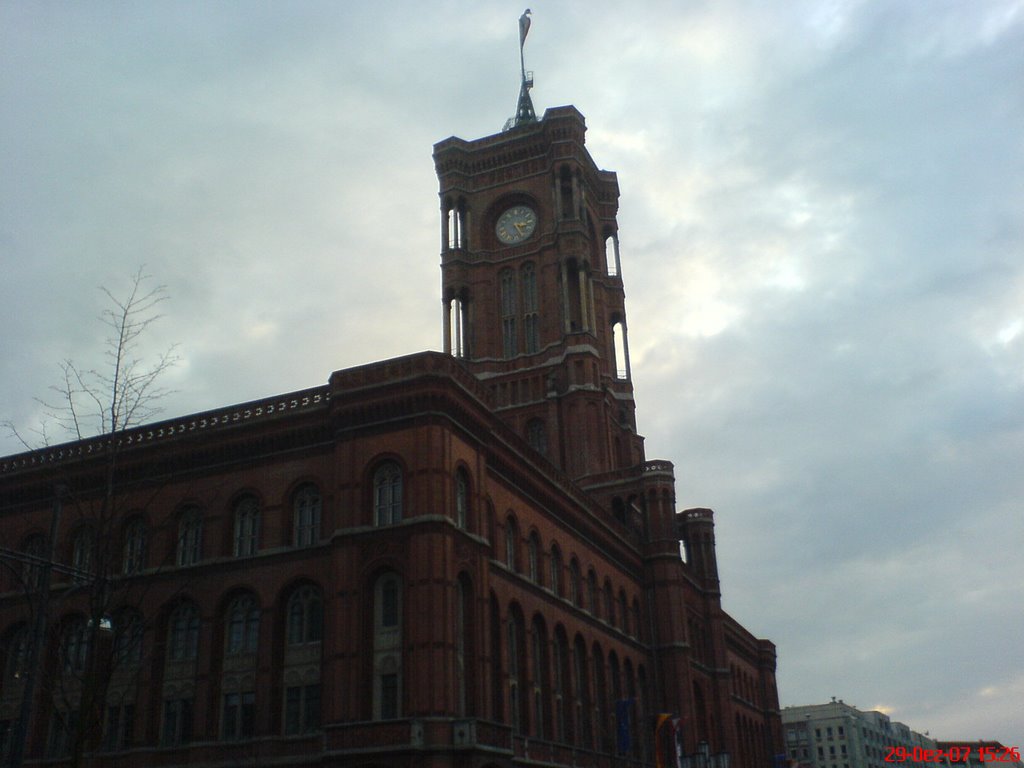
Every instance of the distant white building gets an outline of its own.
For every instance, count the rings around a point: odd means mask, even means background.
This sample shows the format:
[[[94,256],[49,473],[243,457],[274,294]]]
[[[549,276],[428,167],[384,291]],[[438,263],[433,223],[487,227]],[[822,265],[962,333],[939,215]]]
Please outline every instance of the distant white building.
[[[877,711],[861,711],[839,699],[825,704],[786,707],[782,712],[785,751],[790,765],[799,768],[900,768],[936,768],[934,761],[922,762],[914,760],[916,746],[918,757],[923,750],[935,750],[936,741],[914,731],[902,723],[893,721],[884,713]]]

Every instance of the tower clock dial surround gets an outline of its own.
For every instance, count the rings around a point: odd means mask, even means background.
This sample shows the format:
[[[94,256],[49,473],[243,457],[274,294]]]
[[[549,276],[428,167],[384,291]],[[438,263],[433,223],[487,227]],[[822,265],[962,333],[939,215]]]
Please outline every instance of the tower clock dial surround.
[[[508,245],[516,244],[524,241],[531,237],[537,227],[537,215],[533,209],[525,205],[517,205],[509,208],[500,215],[495,226],[495,232],[498,239],[501,243]]]

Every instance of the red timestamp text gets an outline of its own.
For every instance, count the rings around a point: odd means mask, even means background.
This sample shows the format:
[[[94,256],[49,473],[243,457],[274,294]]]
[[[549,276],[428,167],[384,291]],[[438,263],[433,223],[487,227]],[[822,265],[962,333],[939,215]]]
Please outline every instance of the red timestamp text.
[[[912,747],[892,746],[887,748],[888,752],[885,757],[885,762],[950,763],[970,763],[973,752],[977,761],[982,763],[1017,762],[1021,759],[1020,749],[1016,747],[988,746],[951,746],[945,749],[927,749],[917,746]]]

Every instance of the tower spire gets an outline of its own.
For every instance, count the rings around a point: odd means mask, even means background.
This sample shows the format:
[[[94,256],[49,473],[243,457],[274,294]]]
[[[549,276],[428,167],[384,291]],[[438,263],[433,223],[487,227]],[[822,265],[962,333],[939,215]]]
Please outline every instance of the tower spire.
[[[533,85],[533,73],[525,70],[524,48],[525,40],[531,25],[531,11],[528,7],[519,19],[521,71],[522,78],[521,87],[517,107],[516,116],[506,124],[506,129],[537,122],[536,116],[529,92]]]

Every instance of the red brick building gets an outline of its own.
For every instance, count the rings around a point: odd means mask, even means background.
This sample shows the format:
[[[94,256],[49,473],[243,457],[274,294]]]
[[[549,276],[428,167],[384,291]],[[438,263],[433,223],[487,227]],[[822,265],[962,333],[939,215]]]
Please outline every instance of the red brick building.
[[[435,146],[442,212],[442,296],[446,348],[333,373],[325,386],[0,460],[0,511],[9,566],[0,576],[0,639],[3,655],[0,720],[5,751],[17,740],[20,708],[32,668],[36,620],[27,607],[49,578],[49,607],[26,744],[28,758],[62,760],[80,741],[86,764],[112,766],[235,765],[370,766],[653,765],[657,716],[673,716],[658,732],[664,752],[678,721],[679,749],[693,767],[750,768],[769,766],[782,747],[773,643],[754,637],[721,609],[711,510],[676,511],[672,463],[647,460],[636,428],[617,232],[616,174],[598,169],[584,146],[585,120],[573,107],[562,107],[500,134],[469,142],[451,137]],[[53,509],[60,508],[52,560],[72,567],[47,571]]]

